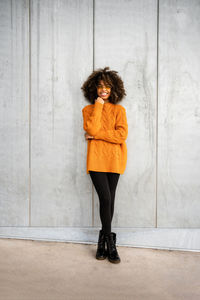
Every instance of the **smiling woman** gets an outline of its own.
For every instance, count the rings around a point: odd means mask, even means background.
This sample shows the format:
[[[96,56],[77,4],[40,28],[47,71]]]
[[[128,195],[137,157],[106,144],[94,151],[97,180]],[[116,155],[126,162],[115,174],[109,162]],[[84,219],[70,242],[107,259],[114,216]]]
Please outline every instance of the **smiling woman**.
[[[111,232],[111,223],[114,211],[115,192],[120,174],[124,173],[126,167],[127,157],[127,151],[126,140],[128,133],[128,127],[125,107],[117,103],[126,95],[124,88],[122,79],[118,76],[116,71],[109,71],[109,66],[102,69],[98,69],[91,74],[81,88],[83,90],[85,98],[92,104],[87,105],[82,109],[83,119],[83,128],[86,132],[85,137],[88,142],[86,170],[91,178],[99,197],[100,207],[100,216],[102,224],[102,228],[99,233],[98,246],[96,256],[97,259],[105,259],[107,255],[110,262],[119,263],[120,259],[116,247],[116,233]],[[105,250],[105,241],[107,244],[107,254]]]

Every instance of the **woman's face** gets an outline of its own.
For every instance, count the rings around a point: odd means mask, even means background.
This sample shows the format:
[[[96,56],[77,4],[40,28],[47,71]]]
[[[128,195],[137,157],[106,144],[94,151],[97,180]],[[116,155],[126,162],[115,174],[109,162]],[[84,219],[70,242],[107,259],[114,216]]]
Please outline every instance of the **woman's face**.
[[[106,101],[110,96],[111,92],[111,86],[107,84],[104,85],[103,79],[102,81],[101,79],[97,86],[97,92],[98,96],[102,98],[102,99]]]

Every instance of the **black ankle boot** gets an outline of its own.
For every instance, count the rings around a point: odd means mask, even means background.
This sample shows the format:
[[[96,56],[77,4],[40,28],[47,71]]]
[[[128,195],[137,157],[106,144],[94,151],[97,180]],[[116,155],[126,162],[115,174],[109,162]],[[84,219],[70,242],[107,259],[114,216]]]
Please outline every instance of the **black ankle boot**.
[[[116,233],[112,232],[110,234],[106,234],[105,237],[106,242],[107,246],[107,253],[109,261],[113,263],[119,263],[121,261],[118,253],[116,247]]]
[[[102,230],[102,228],[99,232],[98,247],[97,246],[96,258],[100,260],[102,260],[106,258],[107,256],[107,252],[105,248],[105,236]]]

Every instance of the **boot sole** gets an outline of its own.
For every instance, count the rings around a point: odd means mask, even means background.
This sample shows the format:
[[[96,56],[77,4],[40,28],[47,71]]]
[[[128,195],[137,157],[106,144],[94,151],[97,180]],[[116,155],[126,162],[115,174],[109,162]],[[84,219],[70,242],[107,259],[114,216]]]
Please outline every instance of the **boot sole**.
[[[101,260],[105,260],[107,258],[105,257],[96,257],[96,259]]]
[[[121,260],[113,260],[108,257],[108,259],[111,263],[115,263],[116,264],[121,262]]]

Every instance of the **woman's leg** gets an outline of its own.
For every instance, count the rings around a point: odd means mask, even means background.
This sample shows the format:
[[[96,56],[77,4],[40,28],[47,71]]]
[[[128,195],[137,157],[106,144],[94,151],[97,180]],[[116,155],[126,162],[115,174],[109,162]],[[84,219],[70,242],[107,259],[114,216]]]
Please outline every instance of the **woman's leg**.
[[[102,225],[102,230],[105,234],[109,234],[111,231],[111,196],[108,178],[106,172],[103,172],[89,171],[92,181],[94,185],[99,198],[100,208],[100,217]]]
[[[111,196],[111,223],[112,221],[112,220],[114,212],[115,195],[116,189],[120,174],[118,173],[114,173],[108,172],[110,173],[107,173],[110,190]]]

